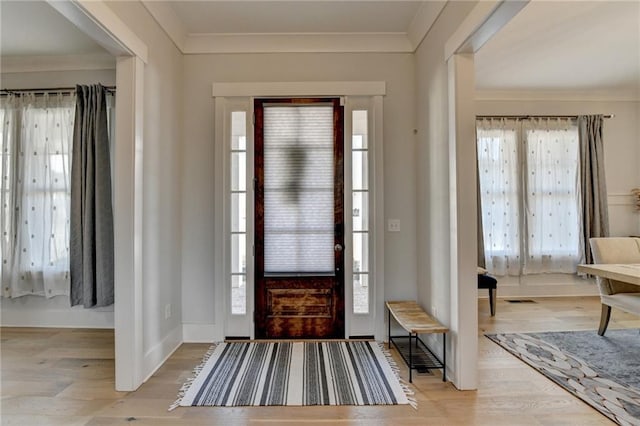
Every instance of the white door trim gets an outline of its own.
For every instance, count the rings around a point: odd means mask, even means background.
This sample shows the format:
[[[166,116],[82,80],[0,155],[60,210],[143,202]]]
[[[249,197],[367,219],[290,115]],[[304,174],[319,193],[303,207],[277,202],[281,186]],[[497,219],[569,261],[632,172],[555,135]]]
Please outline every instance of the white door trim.
[[[134,391],[143,383],[143,345],[142,252],[143,235],[142,230],[143,183],[142,177],[144,108],[144,64],[147,60],[147,47],[103,1],[67,0],[47,2],[85,33],[118,58],[116,69],[116,84],[118,91],[116,98],[116,134],[114,171],[114,227],[115,297],[114,312],[115,342],[115,385],[117,391]]]
[[[376,318],[368,323],[370,332],[365,332],[381,340],[387,337],[384,324],[384,243],[383,164],[383,130],[382,115],[383,99],[386,89],[386,83],[382,81],[371,82],[279,82],[213,83],[212,92],[215,99],[215,163],[216,217],[225,217],[228,208],[225,161],[228,161],[227,139],[225,129],[225,120],[232,105],[238,106],[247,101],[247,107],[234,109],[252,111],[254,97],[263,97],[347,96],[344,92],[351,96],[368,97],[369,128],[372,135],[370,153],[370,180],[371,232],[374,238],[370,243],[372,250],[370,275],[374,283],[374,289],[371,294],[371,307],[370,318]],[[234,320],[229,311],[229,292],[227,288],[227,266],[224,243],[227,233],[226,220],[219,220],[215,225],[216,242],[214,252],[215,265],[220,265],[214,278],[216,300],[214,304],[216,314],[215,323],[210,332],[218,339],[222,339],[228,331],[253,337],[254,333],[252,313],[253,309],[253,292],[247,292],[247,318],[237,317],[243,323],[237,327],[229,327],[229,321]],[[345,295],[345,336],[364,333],[362,328],[350,329],[357,324],[351,322],[353,307],[346,304],[353,299]],[[247,224],[247,259],[253,259],[252,253],[253,237]],[[247,115],[247,143],[251,143],[253,138],[252,115]],[[247,159],[251,158],[251,170],[253,162],[252,148],[247,146]],[[247,198],[254,196],[248,179]],[[253,279],[247,275],[247,286],[254,286]],[[346,117],[348,108],[345,108],[345,122],[351,119]],[[345,197],[351,197],[345,186]],[[351,200],[345,200],[345,206],[351,205]],[[247,203],[247,209],[254,209],[252,204]],[[345,141],[350,138],[345,129]],[[345,270],[345,281],[349,279]],[[345,264],[351,260],[345,258]],[[248,268],[248,274],[254,270]],[[347,290],[351,288],[344,283]],[[348,172],[345,168],[345,179]]]

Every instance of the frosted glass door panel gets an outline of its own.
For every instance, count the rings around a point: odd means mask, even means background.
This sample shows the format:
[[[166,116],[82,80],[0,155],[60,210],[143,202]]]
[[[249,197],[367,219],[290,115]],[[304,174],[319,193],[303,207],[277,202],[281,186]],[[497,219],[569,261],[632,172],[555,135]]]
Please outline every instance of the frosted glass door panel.
[[[334,162],[333,106],[315,106],[293,105],[264,106],[264,268],[266,273],[333,273],[335,265],[334,250]]]

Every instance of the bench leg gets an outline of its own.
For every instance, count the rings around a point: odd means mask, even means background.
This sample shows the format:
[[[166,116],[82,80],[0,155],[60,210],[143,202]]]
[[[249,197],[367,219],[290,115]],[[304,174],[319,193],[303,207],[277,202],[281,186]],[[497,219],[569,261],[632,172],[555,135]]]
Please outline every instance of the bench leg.
[[[409,380],[411,384],[412,382],[412,374],[413,366],[412,345],[412,341],[411,343],[412,337],[412,333],[409,333]]]
[[[388,348],[390,351],[391,347],[391,314],[389,309],[387,309],[388,313]]]
[[[443,382],[446,382],[446,333],[442,333],[443,337]]]

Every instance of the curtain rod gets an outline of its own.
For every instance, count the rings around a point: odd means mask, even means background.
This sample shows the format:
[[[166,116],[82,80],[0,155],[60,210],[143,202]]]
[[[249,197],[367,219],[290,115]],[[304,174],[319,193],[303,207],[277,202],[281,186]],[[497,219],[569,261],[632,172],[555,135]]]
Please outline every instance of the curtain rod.
[[[479,115],[475,117],[478,119],[490,119],[497,118],[495,119],[504,118],[518,119],[539,118],[572,118],[577,119],[579,115]],[[603,118],[609,119],[615,116],[612,114],[603,115]]]
[[[55,92],[75,92],[76,88],[75,86],[73,87],[66,87],[44,88],[37,88],[15,89],[0,89],[0,92],[4,95],[12,93],[26,93],[43,94]],[[116,86],[103,86],[108,92],[112,93],[116,93]]]

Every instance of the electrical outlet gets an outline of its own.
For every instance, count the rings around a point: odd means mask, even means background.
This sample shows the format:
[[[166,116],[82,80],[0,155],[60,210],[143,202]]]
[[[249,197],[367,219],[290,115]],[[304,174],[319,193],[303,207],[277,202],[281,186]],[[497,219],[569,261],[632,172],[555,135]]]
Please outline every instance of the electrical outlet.
[[[438,314],[438,311],[436,307],[434,306],[432,306],[431,309],[432,315],[437,318]]]
[[[400,220],[398,219],[389,219],[388,222],[388,231],[391,232],[400,232]]]
[[[171,304],[166,304],[165,307],[165,319],[169,319],[171,316]]]

